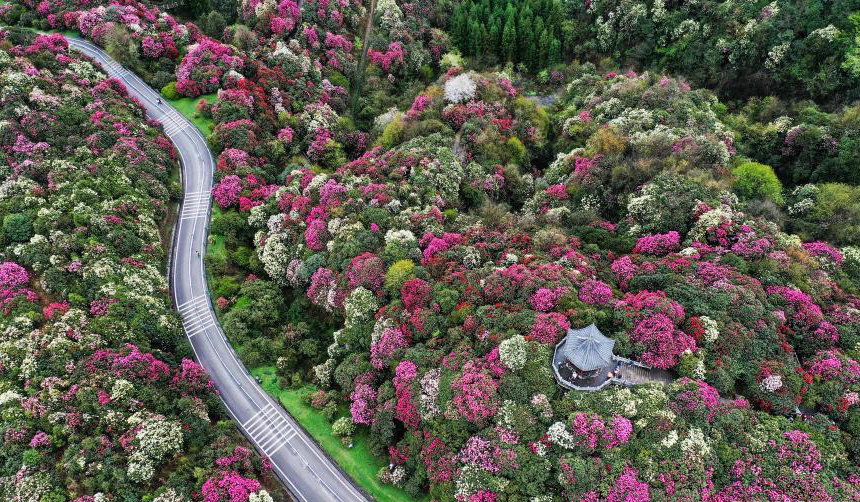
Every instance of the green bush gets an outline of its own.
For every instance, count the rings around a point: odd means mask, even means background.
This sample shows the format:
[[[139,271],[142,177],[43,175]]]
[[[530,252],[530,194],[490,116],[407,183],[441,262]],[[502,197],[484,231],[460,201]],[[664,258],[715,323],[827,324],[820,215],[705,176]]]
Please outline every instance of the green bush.
[[[349,91],[350,85],[349,79],[342,73],[338,71],[332,71],[328,78],[332,85],[343,87]]]
[[[386,148],[391,148],[403,141],[403,133],[405,125],[402,115],[398,115],[386,125],[376,143]]]
[[[411,277],[415,263],[409,260],[399,260],[390,266],[386,274],[385,281],[385,287],[393,292],[397,292],[405,281]]]
[[[782,204],[782,185],[773,170],[770,166],[754,162],[747,162],[735,168],[732,172],[734,179],[732,187],[742,198],[748,199],[764,199],[769,200],[777,204]]]
[[[526,155],[526,149],[522,142],[517,138],[517,137],[513,136],[507,141],[507,145],[510,151],[510,161],[514,163],[519,165],[523,163],[525,159]]]
[[[824,240],[836,245],[857,245],[860,241],[860,187],[837,183],[827,183],[818,185],[810,185],[796,189],[792,195],[794,213],[787,223],[788,231],[798,234],[804,241],[817,240]]]
[[[6,24],[10,25],[14,25],[18,23],[22,15],[25,11],[24,7],[18,4],[13,4],[6,12],[3,19]]]
[[[33,226],[32,221],[24,214],[20,213],[16,213],[5,216],[3,220],[3,230],[7,238],[16,242],[27,242],[33,234]]]
[[[162,88],[172,82],[174,77],[173,73],[163,70],[159,70],[153,75],[151,85],[155,88]]]
[[[176,83],[177,82],[173,81],[164,86],[161,90],[161,94],[166,98],[170,100],[178,99],[180,96],[176,90]]]
[[[206,35],[216,39],[221,39],[227,24],[223,14],[215,10],[213,10],[201,19],[201,24]]]
[[[428,65],[422,65],[418,70],[419,77],[425,82],[430,82],[433,77],[433,72],[432,68]]]

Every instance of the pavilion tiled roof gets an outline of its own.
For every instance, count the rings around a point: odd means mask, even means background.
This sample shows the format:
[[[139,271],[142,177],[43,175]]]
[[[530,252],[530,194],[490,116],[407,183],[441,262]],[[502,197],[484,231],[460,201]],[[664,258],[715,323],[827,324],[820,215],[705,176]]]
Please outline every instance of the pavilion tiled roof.
[[[561,348],[564,357],[582,371],[590,371],[608,366],[612,359],[615,341],[603,335],[595,325],[592,324],[584,328],[576,330],[568,329],[564,344]]]

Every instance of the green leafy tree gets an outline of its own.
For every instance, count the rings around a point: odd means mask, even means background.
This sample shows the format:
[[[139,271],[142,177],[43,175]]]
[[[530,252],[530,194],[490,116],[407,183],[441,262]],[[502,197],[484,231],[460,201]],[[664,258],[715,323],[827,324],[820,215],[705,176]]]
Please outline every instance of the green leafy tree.
[[[490,29],[489,35],[490,37],[490,44],[488,49],[494,54],[498,54],[501,43],[502,28],[500,28],[499,19],[495,18]]]
[[[231,24],[236,21],[238,13],[238,0],[208,0],[209,8],[213,11],[215,11],[221,14],[227,24]]]
[[[769,200],[778,204],[782,204],[782,185],[771,167],[766,165],[754,162],[747,162],[735,168],[732,172],[734,177],[733,188],[741,197],[748,199],[760,199]]]
[[[24,242],[29,241],[33,234],[33,225],[31,220],[24,214],[20,213],[16,213],[5,216],[3,220],[3,231],[7,238],[15,242]]]
[[[139,51],[137,42],[132,38],[128,30],[124,25],[116,24],[109,28],[105,35],[104,42],[105,47],[109,55],[123,65],[127,67],[137,68],[140,64]]]
[[[540,37],[539,44],[539,54],[538,63],[540,68],[546,67],[548,63],[550,47],[552,43],[552,40],[551,36],[547,30],[543,30]]]
[[[504,28],[502,40],[503,53],[505,59],[509,61],[513,61],[516,54],[516,33],[515,22],[509,17]]]
[[[210,10],[210,8],[208,0],[186,0],[185,5],[186,8],[193,17],[198,18],[206,12]]]
[[[208,13],[203,20],[202,24],[205,32],[209,37],[218,39],[222,38],[224,30],[227,25],[224,15],[217,11],[213,10]]]
[[[846,59],[842,66],[856,77],[860,77],[860,12],[856,12],[847,17],[853,27],[854,31],[853,41],[850,46],[846,54]]]
[[[562,62],[562,55],[561,42],[557,38],[553,38],[549,49],[547,65],[551,66]]]
[[[537,31],[535,23],[532,18],[529,10],[524,9],[521,13],[517,25],[517,40],[516,61],[526,61],[528,55],[530,42],[532,41],[532,32]]]
[[[170,99],[177,99],[180,97],[176,89],[176,82],[170,82],[161,89],[161,93],[165,98]]]

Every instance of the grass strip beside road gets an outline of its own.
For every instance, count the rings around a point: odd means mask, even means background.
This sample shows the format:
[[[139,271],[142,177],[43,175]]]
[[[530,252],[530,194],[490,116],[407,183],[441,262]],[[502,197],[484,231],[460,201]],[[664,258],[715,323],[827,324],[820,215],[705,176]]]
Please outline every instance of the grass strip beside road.
[[[204,117],[197,111],[196,106],[200,99],[204,99],[207,103],[212,104],[217,100],[217,94],[213,93],[194,98],[187,97],[175,99],[163,99],[168,103],[174,107],[178,112],[194,124],[202,133],[206,139],[210,135],[215,124],[212,120]]]
[[[310,385],[299,389],[281,389],[278,384],[278,378],[274,367],[266,366],[251,370],[252,375],[261,379],[263,389],[279,401],[290,414],[321,446],[351,478],[378,502],[402,502],[406,501],[429,502],[429,495],[415,500],[399,488],[381,483],[376,476],[379,469],[388,465],[388,461],[371,454],[367,440],[367,432],[363,431],[355,435],[352,448],[345,447],[339,438],[331,435],[331,425],[322,413],[301,401],[302,396],[317,390]]]

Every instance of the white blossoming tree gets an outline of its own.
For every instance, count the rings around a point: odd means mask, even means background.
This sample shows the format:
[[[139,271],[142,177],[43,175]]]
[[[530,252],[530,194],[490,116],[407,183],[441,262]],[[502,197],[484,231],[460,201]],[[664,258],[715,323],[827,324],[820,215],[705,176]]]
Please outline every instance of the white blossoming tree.
[[[519,370],[525,366],[527,355],[527,343],[525,339],[522,335],[515,335],[502,342],[499,346],[499,355],[502,362],[508,367],[513,370]]]
[[[449,79],[445,84],[444,89],[445,100],[452,104],[467,102],[475,97],[477,88],[476,84],[472,77],[465,73]]]

